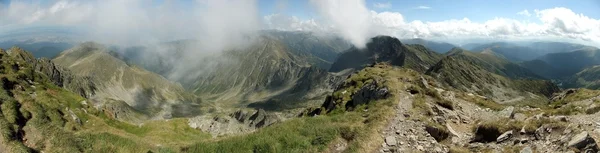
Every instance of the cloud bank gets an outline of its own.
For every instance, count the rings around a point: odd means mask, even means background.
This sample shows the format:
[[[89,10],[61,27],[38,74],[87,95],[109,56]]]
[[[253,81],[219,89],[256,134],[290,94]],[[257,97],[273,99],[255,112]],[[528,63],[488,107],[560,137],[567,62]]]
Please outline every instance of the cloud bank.
[[[568,40],[586,44],[600,46],[600,19],[593,19],[582,14],[578,14],[567,8],[557,7],[540,10],[534,10],[532,14],[527,10],[515,13],[522,15],[529,16],[536,19],[533,21],[526,21],[508,18],[496,18],[480,22],[473,21],[468,18],[454,19],[436,22],[430,22],[418,20],[408,21],[404,19],[403,15],[397,12],[382,12],[370,11],[367,13],[362,12],[361,16],[367,16],[364,25],[369,25],[371,32],[378,34],[389,35],[401,38],[421,38],[453,42],[465,40],[481,39],[496,40],[523,40],[527,39],[542,40],[557,40],[561,41]],[[328,24],[319,20],[311,19],[312,24],[317,26],[303,26],[303,29],[311,31],[334,31],[340,26],[333,24]],[[307,21],[295,19],[299,22],[282,23],[278,25],[278,29],[288,29],[284,25],[303,25],[298,23]],[[265,18],[266,22],[279,22]]]

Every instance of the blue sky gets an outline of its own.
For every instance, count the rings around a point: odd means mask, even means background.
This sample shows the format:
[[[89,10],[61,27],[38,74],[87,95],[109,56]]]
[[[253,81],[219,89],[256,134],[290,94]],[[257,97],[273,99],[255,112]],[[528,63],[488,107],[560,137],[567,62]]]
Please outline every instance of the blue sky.
[[[237,35],[254,30],[274,29],[288,31],[309,31],[334,33],[354,42],[360,42],[375,35],[389,35],[401,38],[420,38],[461,43],[472,39],[504,40],[524,39],[570,41],[600,46],[600,0],[580,0],[576,1],[560,0],[255,0],[101,0],[0,0],[0,35],[17,31],[24,28],[43,27],[74,29],[92,34],[91,41],[100,38],[117,42],[128,42],[132,40],[118,40],[114,38],[133,39],[136,43],[141,36],[151,40],[163,41],[180,38],[192,38],[209,34],[216,35]],[[220,31],[233,33],[215,33]],[[528,13],[520,13],[526,9]]]

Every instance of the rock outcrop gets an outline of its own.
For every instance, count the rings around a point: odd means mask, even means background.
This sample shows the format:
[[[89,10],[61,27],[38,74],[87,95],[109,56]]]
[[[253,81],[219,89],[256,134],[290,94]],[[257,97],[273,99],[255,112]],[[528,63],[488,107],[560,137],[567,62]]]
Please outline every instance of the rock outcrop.
[[[193,128],[198,128],[205,132],[211,133],[215,137],[219,136],[236,134],[250,132],[256,130],[260,128],[266,127],[281,121],[282,119],[277,115],[273,113],[269,113],[261,109],[251,111],[243,110],[239,110],[232,113],[227,116],[214,116],[212,117],[208,115],[195,117],[188,120],[189,125]]]

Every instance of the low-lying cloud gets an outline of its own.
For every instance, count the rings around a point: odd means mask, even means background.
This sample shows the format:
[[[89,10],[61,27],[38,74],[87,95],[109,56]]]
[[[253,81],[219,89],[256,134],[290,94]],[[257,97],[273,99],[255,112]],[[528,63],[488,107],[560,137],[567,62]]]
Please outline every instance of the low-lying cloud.
[[[353,44],[358,47],[361,48],[365,47],[367,41],[370,36],[371,28],[370,16],[369,11],[366,6],[364,0],[311,0],[311,2],[318,11],[320,15],[324,18],[324,21],[329,21],[335,28],[337,33],[341,36],[349,40]]]

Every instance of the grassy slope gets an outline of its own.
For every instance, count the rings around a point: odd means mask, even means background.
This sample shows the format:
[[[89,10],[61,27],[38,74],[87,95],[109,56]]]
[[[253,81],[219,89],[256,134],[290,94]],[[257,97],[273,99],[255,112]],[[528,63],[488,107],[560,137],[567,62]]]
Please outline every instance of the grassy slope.
[[[389,98],[375,101],[354,110],[357,111],[345,111],[344,107],[340,107],[328,114],[311,117],[305,117],[293,119],[287,121],[261,130],[257,132],[247,135],[228,138],[217,141],[210,141],[202,142],[183,149],[186,151],[195,152],[251,152],[255,151],[264,152],[308,152],[327,151],[328,146],[336,140],[340,140],[347,141],[349,145],[347,152],[367,152],[372,151],[383,142],[377,132],[384,126],[388,118],[393,116],[393,107],[397,98],[393,93],[399,93],[405,86],[397,78],[409,78],[413,81],[418,72],[412,71],[413,70],[393,68],[387,65],[383,66],[367,67],[346,80],[347,85],[337,90],[335,95],[339,95],[339,92],[346,91],[349,93],[356,92],[362,82],[375,79],[385,80],[382,85],[388,87],[393,95]],[[349,96],[342,96],[337,99],[348,101]],[[368,112],[363,112],[364,108],[368,108]]]
[[[173,148],[209,138],[210,135],[188,127],[186,119],[176,119],[168,121],[158,121],[148,122],[142,125],[133,125],[115,120],[109,117],[103,112],[86,104],[85,99],[76,94],[55,86],[44,74],[33,71],[32,66],[19,57],[16,49],[11,49],[12,53],[1,51],[0,78],[2,85],[0,92],[0,104],[1,108],[0,119],[0,151],[15,152],[26,152],[34,150],[48,152],[138,152],[176,150],[166,148]]]

